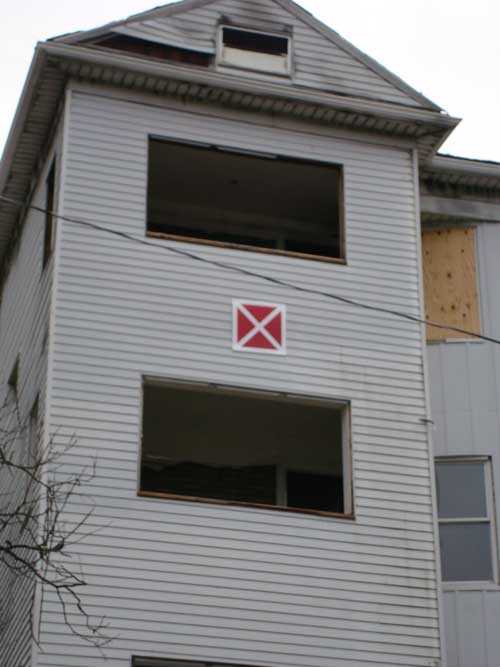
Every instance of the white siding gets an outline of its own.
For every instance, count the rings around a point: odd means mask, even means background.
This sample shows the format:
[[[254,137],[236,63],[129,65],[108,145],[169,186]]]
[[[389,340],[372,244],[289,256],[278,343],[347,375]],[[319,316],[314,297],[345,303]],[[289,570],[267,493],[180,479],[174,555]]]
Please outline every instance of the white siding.
[[[108,661],[67,634],[51,596],[45,599],[42,667],[129,666],[131,654],[285,667],[356,667],[397,665],[428,666],[440,660],[432,517],[422,369],[422,346],[419,326],[323,299],[304,295],[162,251],[166,243],[154,240],[154,249],[65,222],[62,232],[50,414],[51,428],[78,436],[74,464],[97,458],[97,476],[82,506],[94,501],[96,510],[88,528],[101,528],[81,543],[81,563],[89,584],[84,596],[96,614],[106,614],[114,640],[106,650]],[[200,108],[163,108],[131,96],[130,102],[76,91],[72,97],[64,213],[144,238],[146,197],[148,134],[196,140],[345,164],[348,266],[183,244],[175,246],[300,284],[419,314],[417,246],[412,158],[409,151],[278,127],[276,119],[258,124],[203,113]],[[352,400],[355,522],[272,511],[137,498],[136,491],[141,424],[141,375],[210,382]],[[241,355],[231,350],[231,302],[234,297],[282,303],[288,308],[288,357]]]
[[[39,395],[39,416],[43,418],[47,364],[47,354],[49,315],[52,279],[52,261],[43,269],[44,214],[32,211],[26,217],[21,238],[2,293],[0,309],[0,400],[3,404],[8,380],[17,358],[19,357],[19,393],[20,417],[25,421]],[[33,587],[0,567],[0,624],[3,617],[2,611],[9,616],[10,622],[5,632],[0,634],[0,666],[5,667],[24,667],[31,664],[31,651],[32,645],[30,627]],[[50,161],[40,177],[40,183],[33,199],[34,205],[45,207],[46,186],[45,181]],[[0,478],[0,489],[5,493],[13,491],[17,480],[10,478],[4,468],[5,479]],[[27,445],[24,436],[18,444],[21,448]]]
[[[412,106],[420,106],[418,102],[313,28],[271,0],[220,0],[204,7],[167,17],[126,24],[114,31],[138,38],[166,43],[187,48],[206,50],[211,46],[215,49],[215,36],[222,17],[229,17],[240,25],[265,24],[284,25],[293,28],[293,38],[294,84],[336,93],[387,101]],[[252,78],[265,76],[251,73]],[[180,36],[184,39],[181,45]]]
[[[500,514],[500,496],[497,491],[500,480],[500,346],[483,342],[436,343],[428,346],[431,376],[432,417],[435,423],[434,436],[434,448],[437,456],[462,456],[479,455],[492,457],[493,481],[496,487],[497,539]],[[500,617],[500,586],[487,584],[476,586],[476,590],[464,590],[467,586],[445,591],[445,625],[449,667],[498,667],[500,663],[500,644],[498,634],[498,621]],[[500,246],[500,226],[484,224],[477,227],[477,249],[483,331],[493,337],[500,338],[500,307],[498,301]]]

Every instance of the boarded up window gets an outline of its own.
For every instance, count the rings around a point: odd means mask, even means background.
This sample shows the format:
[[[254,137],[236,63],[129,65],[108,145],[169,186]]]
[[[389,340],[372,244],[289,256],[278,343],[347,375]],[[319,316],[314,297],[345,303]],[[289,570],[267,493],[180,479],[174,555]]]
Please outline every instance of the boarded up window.
[[[476,267],[475,228],[451,228],[440,230],[427,230],[423,232],[423,258],[426,319],[442,324],[460,328],[475,333],[480,333],[480,323]],[[472,337],[458,332],[427,326],[427,339],[431,341]]]

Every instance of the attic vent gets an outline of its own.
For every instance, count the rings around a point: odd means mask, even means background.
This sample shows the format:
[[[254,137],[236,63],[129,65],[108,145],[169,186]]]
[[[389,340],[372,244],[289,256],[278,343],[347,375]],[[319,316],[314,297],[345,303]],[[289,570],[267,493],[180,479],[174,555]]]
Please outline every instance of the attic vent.
[[[222,27],[219,42],[218,64],[280,74],[286,74],[290,73],[291,51],[291,42],[290,37],[229,27]]]

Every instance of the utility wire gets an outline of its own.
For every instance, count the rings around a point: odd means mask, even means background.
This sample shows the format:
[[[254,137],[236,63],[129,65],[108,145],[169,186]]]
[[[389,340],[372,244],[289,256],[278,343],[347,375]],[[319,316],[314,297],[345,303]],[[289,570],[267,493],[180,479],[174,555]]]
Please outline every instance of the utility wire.
[[[421,325],[425,325],[443,330],[451,331],[500,345],[500,339],[487,336],[468,330],[428,320],[403,312],[380,306],[376,306],[336,294],[306,287],[271,276],[253,271],[217,260],[207,258],[190,251],[167,245],[149,241],[144,238],[139,238],[128,233],[106,227],[92,222],[58,214],[45,208],[34,205],[25,205],[23,202],[0,194],[0,199],[18,207],[34,210],[61,220],[97,231],[106,233],[110,235],[172,254],[184,257],[205,264],[253,278],[259,279],[277,286],[293,290],[297,292],[323,297],[344,304],[370,311],[385,314]]]

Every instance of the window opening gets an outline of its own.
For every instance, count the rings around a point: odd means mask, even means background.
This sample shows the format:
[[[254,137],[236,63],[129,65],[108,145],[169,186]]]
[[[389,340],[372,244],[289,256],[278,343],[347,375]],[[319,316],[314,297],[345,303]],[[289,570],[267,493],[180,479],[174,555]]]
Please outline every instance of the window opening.
[[[30,412],[28,428],[28,464],[36,466],[40,463],[41,457],[41,452],[39,414],[39,398],[37,397]]]
[[[133,667],[246,667],[242,665],[216,663],[212,661],[208,662],[202,661],[193,661],[175,660],[156,658],[133,657],[132,662]],[[257,667],[255,664],[251,667]]]
[[[438,505],[438,512],[443,582],[490,581],[495,579],[495,570],[493,554],[495,549],[492,526],[493,522],[493,498],[490,461],[487,459],[466,458],[460,459],[436,461],[436,470]]]
[[[95,45],[119,51],[131,53],[140,56],[179,63],[204,67],[209,67],[213,62],[214,56],[210,54],[189,49],[165,45],[137,38],[121,35],[113,35],[100,41]]]
[[[43,261],[43,267],[46,266],[52,254],[55,234],[54,208],[55,202],[55,159],[54,159],[50,168],[46,181],[45,222],[44,240]]]
[[[285,37],[249,31],[233,28],[223,27],[223,44],[227,47],[276,55],[287,55],[289,47],[289,39]]]
[[[144,402],[140,492],[208,500],[344,514],[351,514],[347,407],[338,403],[215,388],[146,383],[144,387]]]
[[[8,385],[9,393],[11,397],[17,399],[18,395],[19,371],[19,358],[17,358],[9,376]]]
[[[343,260],[343,207],[342,168],[336,165],[235,152],[231,149],[203,147],[151,139],[149,154],[148,211],[147,233],[164,235],[194,242],[234,245],[242,249],[265,250]]]
[[[272,74],[289,75],[291,71],[291,38],[287,36],[225,26],[221,26],[218,43],[218,64],[263,72]]]

